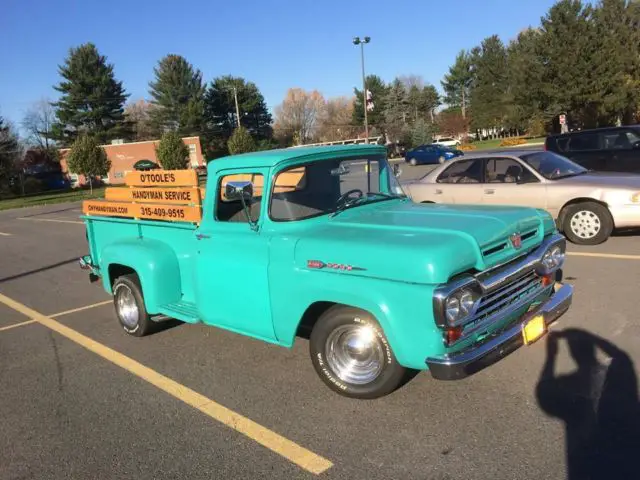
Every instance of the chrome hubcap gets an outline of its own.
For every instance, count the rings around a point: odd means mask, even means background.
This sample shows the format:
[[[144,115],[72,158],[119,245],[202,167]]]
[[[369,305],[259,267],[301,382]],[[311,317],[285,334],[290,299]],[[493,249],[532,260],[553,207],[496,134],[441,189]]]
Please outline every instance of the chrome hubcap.
[[[137,325],[139,316],[139,310],[133,293],[127,285],[121,284],[117,286],[115,293],[115,299],[117,314],[126,326],[132,328]]]
[[[601,226],[600,218],[592,211],[579,211],[572,216],[570,223],[571,228],[574,234],[579,237],[585,239],[589,239],[594,237],[599,233]]]
[[[369,325],[345,325],[337,328],[329,335],[326,344],[326,357],[328,365],[339,378],[345,382],[358,385],[368,384],[376,379],[382,371],[384,363],[384,356],[383,347],[376,333]]]

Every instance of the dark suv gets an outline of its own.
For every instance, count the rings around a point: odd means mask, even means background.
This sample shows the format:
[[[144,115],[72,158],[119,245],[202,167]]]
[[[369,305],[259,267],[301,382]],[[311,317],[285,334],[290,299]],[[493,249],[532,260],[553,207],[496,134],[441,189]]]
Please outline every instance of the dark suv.
[[[583,167],[596,171],[633,172],[640,173],[640,125],[604,128],[571,132],[547,137],[545,144],[545,150],[552,151],[569,158]]]

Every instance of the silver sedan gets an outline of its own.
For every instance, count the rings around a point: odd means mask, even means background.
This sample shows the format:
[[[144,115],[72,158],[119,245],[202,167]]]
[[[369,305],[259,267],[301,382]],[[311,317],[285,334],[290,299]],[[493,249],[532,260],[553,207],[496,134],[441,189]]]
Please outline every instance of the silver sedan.
[[[640,175],[628,173],[596,172],[585,169],[565,157],[546,151],[524,151],[499,154],[473,154],[451,160],[437,167],[421,179],[402,182],[403,189],[414,201],[424,203],[440,203],[529,206],[546,210],[555,218],[559,228],[569,240],[577,244],[592,245],[604,242],[615,228],[640,227]]]

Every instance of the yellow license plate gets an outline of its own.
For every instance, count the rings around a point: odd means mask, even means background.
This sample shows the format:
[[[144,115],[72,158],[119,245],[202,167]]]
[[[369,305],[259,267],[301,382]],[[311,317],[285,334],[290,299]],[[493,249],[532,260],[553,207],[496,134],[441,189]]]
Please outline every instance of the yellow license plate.
[[[538,339],[545,334],[547,330],[543,315],[536,315],[524,324],[522,330],[523,339],[525,345],[529,345]]]

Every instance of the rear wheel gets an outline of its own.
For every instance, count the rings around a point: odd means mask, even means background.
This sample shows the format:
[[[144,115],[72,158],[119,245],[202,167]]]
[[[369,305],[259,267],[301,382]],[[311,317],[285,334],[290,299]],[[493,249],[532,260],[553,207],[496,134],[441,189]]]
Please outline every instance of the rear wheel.
[[[141,286],[138,276],[134,273],[121,276],[116,279],[113,285],[113,290],[114,304],[117,318],[124,331],[130,335],[138,337],[144,336],[152,332],[155,324],[151,319],[145,308]]]
[[[410,163],[411,166],[416,166],[417,164],[417,160],[415,158],[411,158],[409,163]]]
[[[445,158],[444,156],[440,156],[438,160],[440,164],[443,164],[445,162]]]
[[[584,245],[596,245],[605,242],[613,231],[613,221],[607,208],[600,204],[595,202],[584,202],[567,206],[563,213],[562,230],[566,237],[573,243]]]
[[[321,315],[314,327],[310,337],[310,354],[315,370],[324,383],[339,394],[352,398],[369,399],[381,397],[394,391],[401,383],[408,371],[398,363],[381,328],[375,319],[366,312],[355,308],[343,306],[334,306]]]

